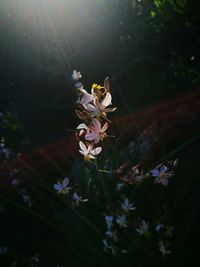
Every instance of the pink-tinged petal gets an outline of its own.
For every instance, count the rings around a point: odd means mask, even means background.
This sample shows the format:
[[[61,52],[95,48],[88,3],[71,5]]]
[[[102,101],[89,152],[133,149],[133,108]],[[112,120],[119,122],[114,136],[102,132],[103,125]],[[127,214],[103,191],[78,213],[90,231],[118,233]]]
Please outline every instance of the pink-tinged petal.
[[[76,129],[88,129],[87,125],[84,123],[82,123],[78,125]]]
[[[85,135],[85,139],[89,141],[91,141],[97,138],[98,136],[98,134],[93,132],[92,133],[88,133]]]
[[[92,104],[88,104],[83,107],[87,108],[85,109],[91,112],[93,112],[97,111],[96,106],[95,108]]]
[[[81,141],[80,140],[79,145],[82,151],[86,152],[88,150],[85,144]]]
[[[82,97],[80,101],[81,104],[86,104],[92,101],[93,100],[93,96],[92,96],[88,94],[87,94],[83,96]]]
[[[105,97],[102,101],[102,103],[101,101],[102,106],[106,107],[110,105],[112,100],[111,94],[109,93],[107,93]]]
[[[95,156],[96,155],[97,155],[102,151],[102,147],[98,147],[94,149],[91,151],[91,154]]]
[[[84,94],[88,94],[88,93],[85,89],[81,88],[80,91],[80,92]]]
[[[101,105],[98,100],[95,100],[94,104],[97,110],[101,110],[102,106],[101,108]]]
[[[92,123],[94,127],[96,132],[100,132],[101,128],[101,124],[95,117],[92,121]]]
[[[94,140],[94,144],[97,144],[100,140],[100,136],[98,135]]]
[[[81,88],[80,91],[80,92],[82,95],[78,101],[78,103],[81,103],[82,105],[86,104],[90,102],[94,99],[93,95],[89,94],[85,89]]]
[[[103,126],[101,131],[104,132],[106,131],[109,125],[108,123],[105,123],[104,126]]]

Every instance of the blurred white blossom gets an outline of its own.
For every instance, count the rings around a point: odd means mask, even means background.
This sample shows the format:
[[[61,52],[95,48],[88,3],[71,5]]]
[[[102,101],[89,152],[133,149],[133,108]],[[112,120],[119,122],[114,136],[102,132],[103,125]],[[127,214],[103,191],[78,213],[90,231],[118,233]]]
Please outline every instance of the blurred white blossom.
[[[126,212],[128,212],[132,210],[135,210],[137,208],[133,205],[135,204],[129,203],[129,202],[128,198],[125,198],[123,202],[121,204],[122,209]]]
[[[170,170],[167,166],[163,165],[161,166],[159,168],[159,166],[150,171],[151,175],[154,177],[156,177],[154,181],[156,183],[161,183],[163,186],[167,186],[169,182],[168,179],[172,177],[174,174],[174,172]]]
[[[23,190],[22,193],[22,199],[25,204],[29,207],[31,207],[33,204],[31,197],[26,191],[27,190]]]
[[[113,227],[113,223],[114,217],[111,215],[106,215],[105,218],[106,223],[109,230]]]
[[[117,216],[116,221],[116,223],[121,227],[125,227],[123,228],[127,227],[127,220],[126,215],[119,215],[121,216]]]
[[[79,143],[79,145],[81,149],[81,150],[78,151],[84,156],[85,161],[90,161],[91,159],[95,159],[95,155],[96,156],[102,151],[102,147],[98,147],[94,148],[93,147],[90,143],[87,147],[81,140]]]
[[[171,254],[171,250],[165,245],[163,241],[160,241],[158,245],[159,246],[159,250],[163,256],[165,256],[169,254]]]
[[[144,235],[148,234],[149,224],[149,223],[142,219],[140,220],[138,220],[137,226],[136,230],[139,235]]]
[[[89,200],[87,199],[83,199],[82,196],[79,195],[75,192],[74,191],[72,198],[75,202],[77,206],[78,206],[80,202],[86,202]]]
[[[69,184],[69,178],[66,177],[62,182],[58,181],[57,180],[57,184],[54,184],[54,188],[57,192],[57,193],[61,194],[65,194],[69,193],[69,192],[71,189],[72,188],[68,186]]]
[[[72,79],[76,81],[77,81],[82,78],[81,72],[79,71],[74,70],[72,74]]]

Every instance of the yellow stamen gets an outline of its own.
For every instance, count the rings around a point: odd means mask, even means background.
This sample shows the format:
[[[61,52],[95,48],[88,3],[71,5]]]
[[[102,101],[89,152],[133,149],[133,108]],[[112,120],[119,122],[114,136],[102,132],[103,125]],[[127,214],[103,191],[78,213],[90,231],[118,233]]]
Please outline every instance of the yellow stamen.
[[[92,84],[92,89],[98,89],[99,90],[105,88],[95,83]]]

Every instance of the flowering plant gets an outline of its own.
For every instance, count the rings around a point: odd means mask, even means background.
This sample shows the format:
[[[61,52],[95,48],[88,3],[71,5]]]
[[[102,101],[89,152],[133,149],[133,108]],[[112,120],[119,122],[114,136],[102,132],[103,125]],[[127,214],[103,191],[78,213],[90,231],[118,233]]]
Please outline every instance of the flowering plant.
[[[91,159],[95,159],[98,154],[102,151],[102,147],[95,147],[98,143],[108,136],[106,132],[109,126],[109,121],[106,114],[116,110],[116,106],[115,108],[110,107],[112,104],[112,98],[110,90],[109,80],[107,76],[104,82],[104,86],[97,85],[95,82],[92,86],[90,94],[84,89],[82,83],[78,83],[81,85],[78,89],[78,96],[76,113],[79,118],[84,122],[77,126],[78,136],[83,138],[84,142],[80,140],[79,143],[80,148],[79,152],[83,155],[86,161],[90,161]],[[72,78],[76,81],[83,76],[79,73],[74,79],[74,73],[77,71],[73,71]],[[77,88],[77,83],[75,83],[75,84]],[[103,120],[105,122],[103,125]]]

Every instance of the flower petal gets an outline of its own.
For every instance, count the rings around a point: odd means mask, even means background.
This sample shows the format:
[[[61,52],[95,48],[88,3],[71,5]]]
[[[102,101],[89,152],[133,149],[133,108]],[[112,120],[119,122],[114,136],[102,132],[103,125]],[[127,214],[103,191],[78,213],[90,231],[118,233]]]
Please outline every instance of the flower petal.
[[[87,153],[81,150],[79,150],[80,154],[84,155],[88,154]]]
[[[101,130],[103,132],[105,132],[107,129],[109,125],[107,121],[103,126]]]
[[[102,106],[106,107],[110,105],[112,100],[111,94],[109,93],[107,93],[105,97],[102,101],[102,103],[101,101]]]
[[[69,183],[69,178],[67,176],[63,181],[63,187],[66,187]]]
[[[87,148],[85,144],[81,141],[80,140],[79,145],[80,147],[83,152],[87,152],[88,149]]]
[[[98,147],[94,149],[91,151],[92,156],[93,155],[97,155],[102,151],[102,147]]]
[[[94,132],[90,132],[92,133],[88,133],[85,135],[85,139],[89,141],[90,141],[94,140],[98,138],[98,134]]]
[[[118,108],[114,107],[116,108],[105,108],[103,111],[106,113],[112,112],[116,110]]]
[[[58,191],[62,190],[62,189],[61,185],[57,184],[54,184],[54,189]]]
[[[88,155],[90,159],[95,159],[95,157],[94,156],[90,154],[91,155]]]
[[[84,123],[82,123],[78,125],[76,129],[86,129],[87,131],[88,128],[86,124]]]
[[[94,127],[96,132],[99,132],[101,129],[101,124],[95,117],[92,121],[92,123]]]

